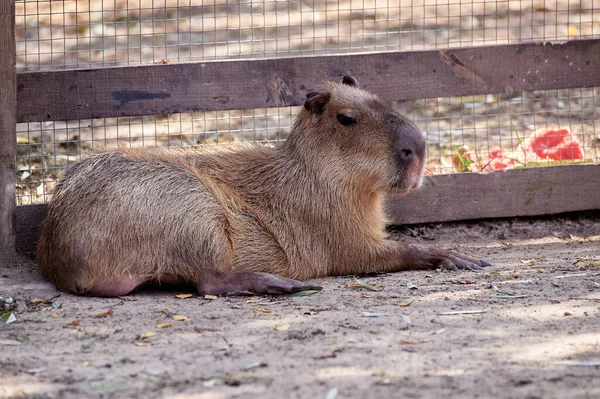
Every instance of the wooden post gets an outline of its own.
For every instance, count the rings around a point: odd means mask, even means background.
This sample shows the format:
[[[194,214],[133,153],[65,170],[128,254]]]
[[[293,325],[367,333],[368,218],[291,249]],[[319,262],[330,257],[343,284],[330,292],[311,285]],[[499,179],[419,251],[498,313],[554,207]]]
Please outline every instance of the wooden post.
[[[2,265],[3,254],[9,254],[15,251],[15,179],[16,157],[16,74],[15,65],[16,59],[15,36],[15,0],[0,0],[0,265]]]

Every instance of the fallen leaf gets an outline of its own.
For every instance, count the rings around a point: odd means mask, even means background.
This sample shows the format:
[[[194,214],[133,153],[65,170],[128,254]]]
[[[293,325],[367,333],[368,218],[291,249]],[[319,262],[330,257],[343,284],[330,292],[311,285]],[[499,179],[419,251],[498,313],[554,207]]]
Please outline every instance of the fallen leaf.
[[[195,332],[199,333],[210,332],[215,332],[220,331],[216,329],[206,328],[200,328],[196,327],[194,328]]]
[[[485,313],[488,311],[484,310],[468,310],[464,311],[452,311],[437,313],[437,315],[454,315],[473,314],[478,314]]]
[[[7,339],[0,339],[0,345],[11,346],[19,346],[25,344],[22,342],[17,340]]]
[[[497,287],[498,286],[492,285],[492,290],[500,294],[509,295],[511,296],[518,295],[514,292],[509,291],[505,290],[502,290]]]
[[[338,389],[336,388],[332,388],[334,389],[329,390],[326,395],[325,398],[326,399],[336,399],[338,395]]]
[[[31,300],[31,303],[44,303],[46,300],[45,299],[35,298]]]
[[[160,323],[155,325],[156,328],[166,328],[171,327],[171,323],[169,322],[163,322],[165,323]]]
[[[293,294],[290,296],[298,297],[312,295],[317,293],[321,291],[317,290],[303,290],[305,291],[300,291]]]
[[[146,370],[142,371],[144,374],[155,377],[167,377],[171,375],[170,371],[158,370],[149,369],[151,370]]]
[[[363,293],[361,293],[360,298],[362,299],[369,298],[371,297]]]
[[[220,380],[218,379],[213,379],[206,380],[202,382],[202,386],[205,388],[211,388],[215,386],[216,384],[220,382]]]
[[[122,389],[126,387],[128,385],[126,381],[109,381],[107,382],[97,383],[91,384],[89,385],[89,389],[95,391],[110,391]]]
[[[253,310],[257,312],[268,313],[272,313],[273,311],[269,309],[261,308],[250,308]]]
[[[216,300],[218,297],[214,295],[206,295],[205,294],[204,299],[209,300]]]
[[[275,330],[280,331],[288,331],[291,326],[291,324],[289,323],[284,323],[286,324],[279,325],[275,327]]]
[[[430,342],[432,341],[412,341],[401,339],[400,342],[401,344],[406,345],[410,345],[421,344]]]
[[[476,283],[470,280],[456,280],[451,282],[455,284],[467,285],[471,284],[475,284]]]
[[[147,333],[142,333],[138,335],[138,339],[142,339],[141,340],[149,338],[154,336],[157,334],[154,332],[145,332]]]
[[[384,317],[389,315],[386,313],[379,313],[365,312],[361,312],[359,315],[359,316],[364,317]]]
[[[407,307],[410,306],[411,302],[400,302],[395,304],[397,306],[403,307]]]
[[[145,347],[149,346],[149,343],[145,342],[138,341],[134,341],[133,344],[140,347]]]
[[[267,367],[268,365],[266,362],[262,361],[258,361],[253,363],[252,363],[242,368],[242,371],[248,371],[256,368],[260,368]]]
[[[578,236],[577,236],[570,234],[570,239],[573,241],[581,243],[587,242],[587,241],[584,237]]]
[[[332,358],[338,357],[337,356],[336,352],[341,351],[338,349],[333,349],[335,350],[330,350],[326,355],[316,356],[312,358],[315,360],[320,360]]]
[[[559,365],[571,366],[588,367],[600,367],[600,360],[598,361],[579,361],[566,360],[562,361],[556,361],[552,364]]]
[[[50,316],[54,318],[58,318],[62,317],[59,313],[55,312],[51,312]]]
[[[366,289],[372,291],[379,291],[382,289],[377,285],[375,285],[369,284],[361,280],[354,278],[355,285],[358,287]]]
[[[108,309],[110,310],[100,313],[90,315],[93,317],[100,318],[102,318],[107,317],[113,314],[113,313],[112,309]]]
[[[15,316],[14,312],[9,312],[5,318],[5,324],[10,324],[16,321],[17,321],[16,314]]]
[[[595,267],[600,267],[600,261],[595,261],[587,262],[583,260],[580,260],[576,262],[575,265],[576,266],[580,268]]]
[[[536,260],[531,259],[527,259],[525,260],[521,260],[521,264],[522,263],[526,265],[530,265],[536,262],[534,261]]]
[[[189,293],[188,293],[186,294],[178,294],[174,296],[179,299],[185,299],[190,298],[194,295]]]
[[[76,320],[72,321],[68,323],[67,324],[67,325],[72,326],[79,326],[80,324],[80,322]]]
[[[173,315],[172,318],[173,320],[178,321],[189,321],[189,318],[185,316],[181,315]]]

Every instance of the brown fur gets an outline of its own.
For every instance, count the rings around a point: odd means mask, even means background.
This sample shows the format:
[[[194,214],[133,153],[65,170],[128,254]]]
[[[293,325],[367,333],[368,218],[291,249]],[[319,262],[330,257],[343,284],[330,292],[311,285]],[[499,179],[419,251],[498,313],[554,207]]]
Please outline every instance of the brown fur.
[[[291,289],[275,277],[255,273],[266,273],[299,280],[331,275],[437,267],[458,268],[478,268],[486,263],[441,250],[419,248],[386,239],[383,207],[386,195],[391,192],[401,193],[421,186],[426,143],[416,126],[397,114],[374,96],[357,88],[354,78],[344,77],[344,84],[326,83],[323,91],[310,93],[287,141],[278,147],[250,146],[214,152],[193,148],[119,150],[95,154],[70,167],[54,191],[38,248],[37,259],[41,272],[62,290],[81,294],[112,295],[125,294],[142,282],[150,280],[179,279],[196,283],[200,293],[246,291],[278,293],[259,285],[263,283],[288,292],[306,287],[298,285]],[[339,121],[340,114],[357,122],[347,127]]]

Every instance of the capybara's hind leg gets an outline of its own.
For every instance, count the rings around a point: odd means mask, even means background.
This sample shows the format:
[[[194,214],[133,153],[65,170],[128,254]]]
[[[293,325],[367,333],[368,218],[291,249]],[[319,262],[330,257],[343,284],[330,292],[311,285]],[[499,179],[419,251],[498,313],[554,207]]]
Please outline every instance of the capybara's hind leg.
[[[278,295],[283,294],[290,294],[301,291],[310,290],[322,290],[321,286],[310,285],[299,281],[285,278],[276,275],[264,273],[244,272],[222,272],[209,275],[204,275],[202,279],[196,283],[198,293],[202,295],[209,294],[215,295],[228,294],[241,294],[245,293]]]
[[[146,276],[125,276],[109,280],[104,280],[101,282],[96,283],[89,287],[82,290],[81,294],[85,295],[107,297],[112,297],[123,296],[128,294],[140,285],[149,280],[150,278]]]

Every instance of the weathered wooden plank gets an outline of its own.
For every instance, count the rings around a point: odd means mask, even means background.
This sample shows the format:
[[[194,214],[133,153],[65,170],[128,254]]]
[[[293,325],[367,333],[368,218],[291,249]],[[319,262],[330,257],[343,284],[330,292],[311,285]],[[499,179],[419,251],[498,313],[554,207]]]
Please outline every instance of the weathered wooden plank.
[[[552,166],[499,171],[491,173],[472,173],[431,176],[432,181],[420,191],[391,199],[387,205],[394,224],[410,224],[426,222],[440,222],[475,219],[542,215],[584,210],[600,209],[600,164],[584,165]]]
[[[512,170],[490,173],[470,173],[433,176],[434,184],[428,184],[420,191],[401,197],[395,197],[389,200],[388,208],[393,224],[408,224],[465,220],[472,219],[541,215],[584,210],[600,209],[600,165],[570,165]],[[46,204],[21,206],[17,207],[17,248],[22,251],[33,253],[40,233],[39,226],[46,213]]]
[[[16,139],[16,73],[15,66],[16,54],[14,29],[15,31],[15,1],[0,1],[0,8],[0,254],[14,251],[15,239],[15,197]]]
[[[365,88],[380,95],[383,100],[398,100],[534,90],[600,86],[600,39],[587,39],[555,44],[537,43],[503,45],[442,50],[361,54],[269,59],[224,61],[45,72],[26,72],[18,74],[18,122],[77,119],[171,113],[207,110],[223,110],[298,105],[304,101],[306,93],[323,81],[329,79],[339,80],[343,74],[353,74]]]
[[[34,205],[25,205],[16,207],[16,247],[19,252],[31,254],[35,254],[37,243],[41,233],[41,224],[47,213],[47,204],[38,204]]]

